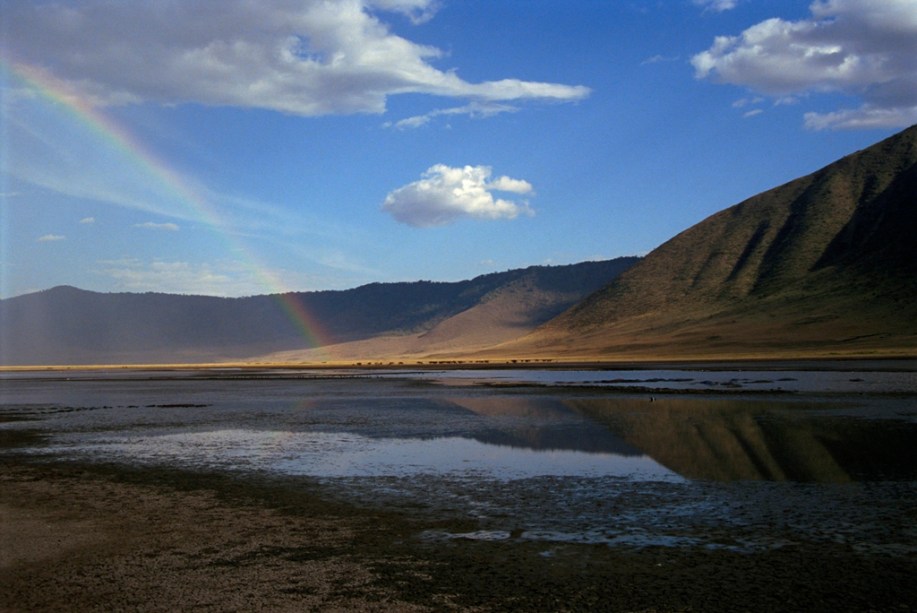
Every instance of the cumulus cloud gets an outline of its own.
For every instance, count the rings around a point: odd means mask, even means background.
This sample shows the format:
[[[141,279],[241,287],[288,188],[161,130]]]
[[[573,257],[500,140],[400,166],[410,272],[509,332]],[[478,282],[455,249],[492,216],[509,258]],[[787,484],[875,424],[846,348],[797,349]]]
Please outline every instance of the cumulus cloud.
[[[429,227],[446,225],[464,217],[483,219],[512,219],[522,214],[532,214],[527,202],[495,197],[494,191],[522,195],[533,193],[533,187],[528,181],[502,176],[491,180],[492,170],[489,166],[466,166],[459,168],[438,164],[428,169],[419,180],[392,191],[385,199],[382,208],[400,222],[416,227]]]
[[[417,24],[425,23],[431,19],[439,8],[439,3],[426,0],[370,0],[367,4],[370,9],[375,8],[400,13],[409,18],[412,23]]]
[[[859,98],[862,102],[859,107],[826,113],[807,113],[804,118],[808,128],[902,127],[917,122],[917,0],[884,0],[877,2],[858,0],[817,0],[810,5],[810,18],[796,21],[772,18],[752,26],[737,36],[718,36],[708,50],[693,56],[692,62],[698,78],[711,78],[720,82],[745,86],[754,91],[780,99],[804,94],[839,93]]]
[[[94,224],[95,222],[95,218],[93,217],[84,217],[86,218],[82,218],[79,222],[81,224],[87,225]]]
[[[139,228],[153,230],[161,230],[174,232],[179,230],[179,226],[177,224],[170,222],[161,223],[151,222],[144,222],[142,223],[134,224],[134,227]]]
[[[105,105],[150,101],[168,104],[194,103],[268,109],[305,116],[383,112],[389,95],[417,93],[485,102],[536,100],[568,101],[588,96],[588,87],[507,79],[474,83],[461,79],[455,70],[437,68],[431,63],[444,57],[440,49],[412,42],[391,32],[382,18],[401,13],[417,25],[434,17],[436,0],[223,0],[219,3],[201,2],[80,0],[66,3],[45,1],[17,2],[4,8],[5,48],[17,60],[46,69],[94,104]]]
[[[36,242],[50,242],[61,241],[66,239],[66,237],[62,235],[52,234],[48,234],[38,237]]]

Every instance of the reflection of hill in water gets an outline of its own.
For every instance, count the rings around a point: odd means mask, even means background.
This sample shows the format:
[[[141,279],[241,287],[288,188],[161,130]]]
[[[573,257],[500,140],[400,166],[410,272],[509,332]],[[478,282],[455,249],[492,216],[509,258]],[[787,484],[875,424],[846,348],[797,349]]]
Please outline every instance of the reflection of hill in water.
[[[787,407],[763,402],[700,398],[660,398],[651,403],[647,399],[604,398],[567,401],[570,407],[603,424],[626,442],[642,450],[658,462],[688,478],[719,480],[784,480],[814,482],[836,482],[897,479],[917,479],[917,424],[892,420],[870,420],[811,414],[800,402]]]
[[[475,433],[471,436],[482,443],[538,450],[562,450],[592,453],[607,453],[625,456],[645,455],[642,451],[627,443],[611,431],[585,418],[559,399],[544,397],[511,397],[496,395],[491,396],[452,398],[450,402],[464,409],[489,418],[496,426]]]

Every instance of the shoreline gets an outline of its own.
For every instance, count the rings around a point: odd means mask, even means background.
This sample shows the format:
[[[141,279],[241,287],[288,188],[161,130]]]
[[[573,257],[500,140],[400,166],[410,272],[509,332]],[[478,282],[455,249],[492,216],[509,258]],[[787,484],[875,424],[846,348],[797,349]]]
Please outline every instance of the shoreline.
[[[854,370],[865,364],[871,368],[858,368],[865,370],[917,371],[917,355],[855,356],[829,357],[786,357],[782,358],[762,357],[663,358],[622,360],[530,358],[496,359],[481,360],[472,358],[408,360],[397,359],[331,362],[262,362],[238,361],[186,363],[84,364],[0,365],[0,373],[90,371],[148,371],[233,370],[261,371],[282,370],[368,370],[393,371],[409,369],[416,370],[658,370],[745,370],[749,369],[778,371],[783,370]]]

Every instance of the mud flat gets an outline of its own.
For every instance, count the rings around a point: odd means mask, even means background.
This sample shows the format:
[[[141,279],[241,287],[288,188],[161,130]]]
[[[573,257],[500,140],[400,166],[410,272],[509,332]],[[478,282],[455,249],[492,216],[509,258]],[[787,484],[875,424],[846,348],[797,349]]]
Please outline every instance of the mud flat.
[[[911,610],[917,605],[917,563],[913,557],[859,552],[841,543],[814,542],[750,553],[690,547],[618,548],[585,544],[563,544],[546,551],[543,543],[513,539],[424,539],[417,536],[432,529],[473,535],[474,522],[415,520],[405,514],[343,505],[324,499],[321,491],[250,483],[218,476],[91,467],[22,464],[6,461],[1,478],[0,604],[8,611],[65,610],[334,610],[677,610],[826,611]]]
[[[917,416],[913,394],[898,392],[878,396],[805,394],[712,396],[672,393],[650,400],[644,395],[588,389],[451,385],[414,378],[162,379],[138,376],[4,379],[0,409],[0,609],[12,611],[174,610],[561,611],[900,611],[917,609]]]

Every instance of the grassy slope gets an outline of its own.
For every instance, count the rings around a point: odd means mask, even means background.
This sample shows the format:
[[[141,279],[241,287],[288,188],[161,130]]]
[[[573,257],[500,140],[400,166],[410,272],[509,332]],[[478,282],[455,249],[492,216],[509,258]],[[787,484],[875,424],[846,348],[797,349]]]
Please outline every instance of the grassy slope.
[[[845,158],[817,172],[764,193],[714,215],[663,244],[616,281],[524,339],[506,344],[489,353],[563,357],[621,358],[636,357],[783,357],[851,355],[913,355],[917,350],[917,253],[913,237],[917,231],[917,126],[879,144]]]

